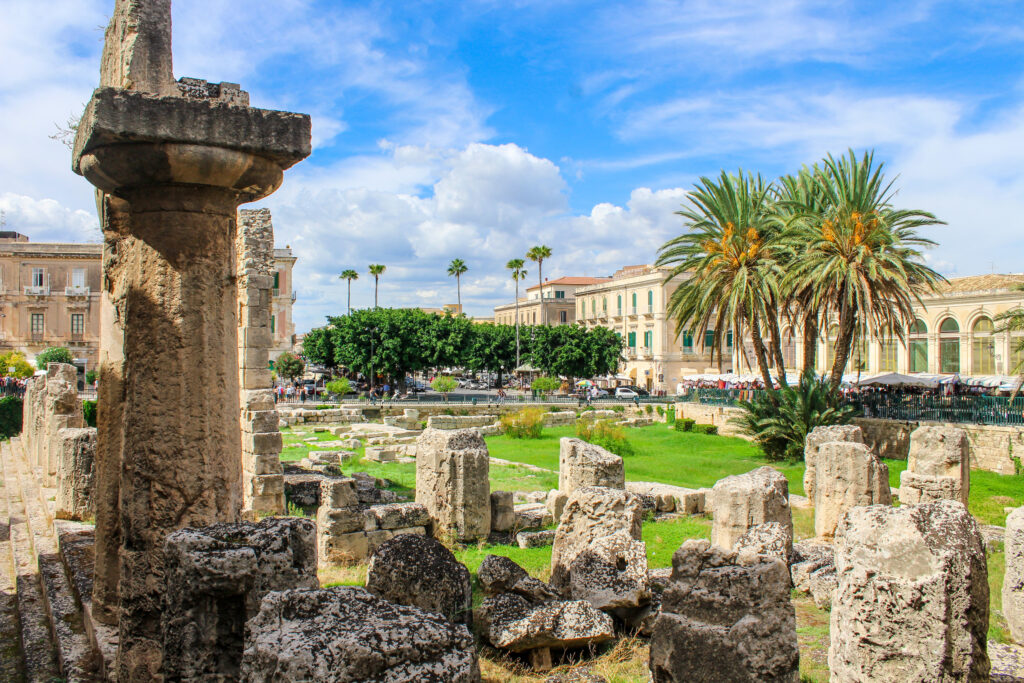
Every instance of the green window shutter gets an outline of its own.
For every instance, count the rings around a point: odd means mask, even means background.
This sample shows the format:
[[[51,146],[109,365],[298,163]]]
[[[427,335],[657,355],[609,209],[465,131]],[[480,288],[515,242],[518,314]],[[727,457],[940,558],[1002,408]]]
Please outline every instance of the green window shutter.
[[[633,308],[636,308],[637,304],[637,294],[634,292],[632,295],[632,304]]]
[[[274,282],[273,286],[275,290],[280,288],[280,273],[279,271],[275,271],[274,276]]]
[[[618,294],[617,299],[617,304],[618,310],[621,314],[622,306],[622,296]]]
[[[685,349],[692,349],[693,345],[693,337],[692,333],[688,332],[684,332],[682,336],[682,344]]]
[[[653,290],[649,290],[648,295],[648,303],[649,307],[653,308]]]
[[[636,332],[628,332],[628,346],[632,348],[636,348]]]
[[[705,342],[704,340],[705,347],[709,349],[714,347],[715,339],[715,330],[706,330],[705,335]]]
[[[272,315],[270,319],[270,328],[272,333],[276,332],[275,331],[275,326],[276,316]]]

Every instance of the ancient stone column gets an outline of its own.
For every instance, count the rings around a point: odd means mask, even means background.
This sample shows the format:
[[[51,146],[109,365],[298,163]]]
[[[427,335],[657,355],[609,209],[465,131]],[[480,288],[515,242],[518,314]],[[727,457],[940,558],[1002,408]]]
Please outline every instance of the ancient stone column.
[[[685,683],[708,680],[752,683],[768,681],[794,683],[799,680],[799,656],[794,607],[790,600],[790,579],[787,565],[777,558],[730,551],[712,545],[706,540],[690,539],[674,554],[671,579],[663,595],[661,613],[655,623],[650,652],[650,667],[654,683]]]
[[[57,454],[58,483],[54,516],[59,519],[82,520],[92,518],[94,513],[94,482],[96,442],[96,428],[66,428],[57,431],[55,447]]]
[[[77,369],[72,364],[50,363],[47,369],[43,402],[44,416],[42,433],[38,436],[42,447],[43,460],[41,463],[44,483],[55,488],[58,484],[58,458],[59,448],[58,431],[68,428],[76,429],[85,427],[82,403],[78,396],[77,385]]]
[[[804,452],[805,470],[803,479],[804,493],[813,506],[816,478],[816,464],[818,452],[822,444],[830,442],[843,442],[864,443],[862,430],[859,426],[851,425],[816,426],[806,437]]]
[[[232,84],[213,85],[196,79],[174,84],[170,64],[170,4],[168,0],[119,0],[107,36],[100,87],[94,92],[78,128],[73,153],[73,168],[105,193],[127,202],[127,230],[134,239],[120,275],[123,361],[119,498],[120,542],[118,679],[123,682],[161,678],[162,647],[159,635],[164,537],[174,529],[237,521],[241,507],[241,458],[235,241],[237,205],[269,195],[281,184],[284,170],[310,154],[310,122],[308,116],[249,108],[248,97]]]
[[[978,524],[963,505],[949,500],[897,508],[879,505],[852,508],[840,523],[835,540],[835,561],[838,585],[831,605],[829,667],[833,683],[872,681],[930,682],[937,681],[988,681],[990,665],[986,650],[989,619],[989,595],[985,549]]]
[[[425,506],[434,524],[434,535],[442,540],[448,539],[462,542],[486,539],[490,533],[491,523],[489,477],[489,453],[484,440],[476,429],[444,430],[427,428],[417,439],[416,474],[416,501]]]
[[[283,445],[279,429],[279,418],[273,398],[269,356],[272,338],[270,329],[273,280],[273,228],[269,209],[240,210],[236,243],[239,326],[238,342],[241,415],[243,488],[243,515],[254,518],[260,514],[284,514],[285,508],[283,471],[279,456]]]
[[[560,439],[559,464],[559,490],[568,495],[578,488],[586,486],[595,486],[625,489],[624,465],[622,458],[597,445],[591,444],[580,439],[566,437]]]
[[[953,427],[923,426],[913,431],[911,435],[907,469],[900,475],[900,503],[910,505],[946,499],[968,504],[970,480],[969,439],[965,430]]]
[[[1018,507],[1007,516],[1005,536],[1005,572],[1002,591],[1002,609],[1009,626],[1012,637],[1018,643],[1024,644],[1024,507]]]
[[[851,442],[829,442],[821,445],[818,454],[814,507],[815,517],[815,532],[818,537],[828,539],[834,535],[837,525],[845,513],[853,507],[878,504],[891,505],[892,500],[889,484],[888,467],[863,444]]]
[[[726,477],[716,482],[711,494],[711,504],[713,519],[711,543],[730,551],[751,527],[768,522],[777,522],[789,530],[789,538],[792,539],[792,515],[788,498],[788,482],[782,474],[773,468],[765,466],[744,474]]]

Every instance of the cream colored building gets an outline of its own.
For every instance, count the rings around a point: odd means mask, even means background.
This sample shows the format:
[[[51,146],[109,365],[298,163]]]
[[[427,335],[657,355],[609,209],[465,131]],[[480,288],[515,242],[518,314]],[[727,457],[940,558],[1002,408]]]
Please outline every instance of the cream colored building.
[[[915,305],[916,320],[910,327],[906,344],[896,339],[857,341],[845,372],[871,375],[886,372],[944,374],[958,374],[967,376],[1010,375],[1021,358],[1013,348],[1019,337],[995,332],[997,315],[1024,306],[1024,293],[1014,288],[1024,283],[1024,274],[993,274],[953,278],[936,293],[922,298],[923,306]],[[788,371],[803,367],[802,335],[786,326],[782,328],[783,355]],[[819,372],[830,372],[834,356],[833,348],[839,327],[833,325],[827,332],[827,337],[818,342],[816,365]],[[734,361],[739,371],[746,372],[750,367],[737,349]],[[757,366],[753,354],[748,352],[750,364]]]
[[[547,324],[554,325],[570,324],[576,321],[576,293],[580,288],[608,282],[611,278],[575,277],[570,276],[545,281],[543,285],[539,284],[526,288],[526,297],[520,297],[518,309],[520,324],[525,325]],[[494,307],[494,322],[498,324],[514,325],[516,321],[516,307],[515,302]]]
[[[576,321],[589,328],[601,326],[610,328],[620,333],[625,343],[625,365],[618,373],[630,378],[636,385],[655,392],[674,393],[676,382],[688,375],[717,371],[719,366],[717,356],[713,364],[708,351],[702,351],[700,340],[687,333],[677,338],[674,321],[666,314],[669,297],[684,279],[678,277],[666,282],[670,269],[644,265],[622,267],[609,281],[576,289]],[[726,331],[722,370],[732,370],[732,332]],[[708,331],[707,348],[711,348],[715,332]]]
[[[102,245],[97,243],[33,243],[25,235],[3,231],[0,235],[0,352],[22,351],[32,363],[36,354],[51,346],[66,346],[76,360],[80,360],[87,370],[94,369],[97,360],[99,337],[99,311]],[[275,281],[273,295],[273,339],[272,360],[285,350],[291,350],[294,338],[292,272],[296,259],[289,249],[275,249]]]

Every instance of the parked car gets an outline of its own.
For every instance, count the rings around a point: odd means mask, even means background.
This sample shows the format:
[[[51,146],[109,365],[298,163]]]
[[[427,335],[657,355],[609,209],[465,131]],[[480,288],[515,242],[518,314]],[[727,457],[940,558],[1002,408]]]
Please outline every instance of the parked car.
[[[618,387],[615,391],[615,399],[633,399],[638,397],[639,395],[633,388],[629,387]]]
[[[640,387],[633,385],[626,387],[641,397],[647,397],[650,395],[648,391]]]

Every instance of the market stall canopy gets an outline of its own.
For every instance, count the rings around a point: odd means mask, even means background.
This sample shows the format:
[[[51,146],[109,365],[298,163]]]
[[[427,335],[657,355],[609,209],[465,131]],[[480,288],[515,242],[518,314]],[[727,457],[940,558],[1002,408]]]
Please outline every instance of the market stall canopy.
[[[858,381],[852,382],[860,386],[910,386],[934,389],[941,385],[959,381],[959,375],[906,374],[891,372],[862,378]]]

